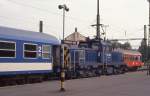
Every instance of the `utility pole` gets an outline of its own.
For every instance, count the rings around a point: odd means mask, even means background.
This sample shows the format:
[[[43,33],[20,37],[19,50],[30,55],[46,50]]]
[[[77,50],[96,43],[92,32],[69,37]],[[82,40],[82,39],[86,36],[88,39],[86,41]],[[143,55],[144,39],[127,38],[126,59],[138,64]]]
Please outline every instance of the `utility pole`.
[[[150,45],[150,0],[148,0],[149,6],[149,23],[148,27],[149,31],[148,38],[148,48]]]
[[[144,50],[145,48],[144,52],[145,56],[144,54],[144,61],[146,64],[147,58],[147,29],[146,31],[147,27],[148,26],[144,25]]]
[[[101,36],[100,27],[102,27],[102,24],[100,22],[100,18],[99,5],[99,0],[97,0],[97,22],[96,27],[97,31],[96,29],[97,32],[96,39],[100,40],[99,41],[99,49],[98,56],[99,54],[98,59],[100,59],[100,64],[101,62],[103,66],[102,67],[102,74],[105,74],[106,72],[106,65],[104,61],[105,61],[104,58],[104,50],[102,46],[103,46],[101,42]]]
[[[149,49],[150,45],[150,0],[147,0],[149,4],[149,23],[148,28],[149,28],[148,41],[148,49]],[[147,75],[150,75],[150,66],[148,58],[149,60],[149,52],[150,54],[149,50],[148,50],[147,54],[148,52],[147,58],[147,62],[148,60],[147,65],[148,70]]]
[[[99,0],[97,0],[97,25],[96,23],[97,30],[97,34],[96,39],[100,39],[100,29],[101,23],[100,25],[100,20],[99,7]]]
[[[97,18],[96,16],[97,20],[96,24],[90,26],[96,26],[96,38],[95,39],[100,42],[99,43],[98,58],[98,62],[103,64],[102,69],[102,74],[105,74],[105,68],[106,70],[105,66],[106,67],[104,63],[105,63],[104,60],[104,52],[101,41],[101,35],[100,28],[101,26],[103,31],[103,24],[100,23],[100,15],[99,8],[100,10],[99,5],[99,0],[97,0]]]
[[[103,24],[100,24],[100,19],[99,6],[99,0],[97,0],[97,15],[96,20],[97,18],[96,24],[90,26],[96,26],[96,39],[99,40],[101,36],[99,35],[101,35],[100,32],[100,26]]]

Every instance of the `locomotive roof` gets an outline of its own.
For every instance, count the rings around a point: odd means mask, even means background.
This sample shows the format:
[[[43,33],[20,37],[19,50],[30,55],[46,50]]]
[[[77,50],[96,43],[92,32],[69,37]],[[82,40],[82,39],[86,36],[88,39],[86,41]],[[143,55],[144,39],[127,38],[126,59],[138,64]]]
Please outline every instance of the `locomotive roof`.
[[[115,50],[115,52],[119,52],[124,54],[128,54],[131,55],[129,54],[136,55],[140,55],[142,54],[138,51],[132,50],[125,50],[121,49],[119,50]]]
[[[30,31],[18,29],[5,27],[0,26],[0,38],[8,39],[17,40],[32,41],[36,42],[49,43],[56,45],[58,45],[60,43],[58,39],[55,37],[54,36],[43,33]]]

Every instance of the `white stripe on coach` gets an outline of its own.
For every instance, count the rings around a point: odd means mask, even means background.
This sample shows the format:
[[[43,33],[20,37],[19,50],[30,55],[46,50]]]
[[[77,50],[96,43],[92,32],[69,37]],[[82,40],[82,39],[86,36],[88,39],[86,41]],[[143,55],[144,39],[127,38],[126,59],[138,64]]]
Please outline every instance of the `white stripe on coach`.
[[[39,70],[52,70],[52,63],[0,63],[0,72],[11,71],[29,71],[32,70],[30,71]]]

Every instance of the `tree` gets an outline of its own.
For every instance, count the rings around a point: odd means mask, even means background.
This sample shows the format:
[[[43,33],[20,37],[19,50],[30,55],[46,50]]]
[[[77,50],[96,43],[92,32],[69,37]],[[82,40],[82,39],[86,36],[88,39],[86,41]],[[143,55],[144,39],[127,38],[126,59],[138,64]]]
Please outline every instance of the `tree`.
[[[141,42],[141,45],[140,45],[138,50],[141,52],[143,58],[141,59],[144,61],[150,62],[150,46],[147,46],[146,42],[147,41],[143,39]]]
[[[127,50],[132,49],[131,44],[129,42],[125,42],[125,43],[121,45],[121,49],[122,48]]]
[[[141,42],[141,46],[140,44],[138,51],[139,49],[139,53],[140,51],[141,53],[144,58],[142,58],[142,61],[146,61],[144,60],[146,56],[145,52],[144,48],[145,50],[145,45],[144,38]]]
[[[116,41],[112,42],[112,49],[122,48],[121,47],[121,43],[120,43]]]
[[[143,58],[142,59],[143,61],[147,61],[150,57],[150,51],[147,50],[150,50],[150,47],[148,47],[144,39],[141,41],[141,45],[140,45],[138,50],[140,51],[138,52],[141,52]]]

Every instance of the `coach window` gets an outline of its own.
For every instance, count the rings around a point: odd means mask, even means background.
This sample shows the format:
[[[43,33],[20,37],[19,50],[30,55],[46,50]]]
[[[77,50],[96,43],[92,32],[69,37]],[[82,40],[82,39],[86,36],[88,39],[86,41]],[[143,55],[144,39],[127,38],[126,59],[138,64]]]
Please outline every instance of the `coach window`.
[[[16,43],[15,42],[7,41],[0,41],[0,58],[15,58],[16,56]]]
[[[141,56],[138,56],[138,61],[141,61]]]
[[[42,45],[42,58],[45,59],[50,59],[51,55],[52,47],[49,45]]]
[[[135,60],[138,61],[138,56],[135,56]]]
[[[131,59],[130,61],[134,61],[134,56],[131,56],[130,60]]]
[[[24,44],[24,58],[37,58],[37,45],[35,44]]]

